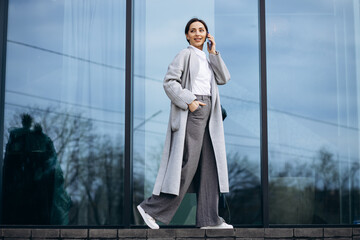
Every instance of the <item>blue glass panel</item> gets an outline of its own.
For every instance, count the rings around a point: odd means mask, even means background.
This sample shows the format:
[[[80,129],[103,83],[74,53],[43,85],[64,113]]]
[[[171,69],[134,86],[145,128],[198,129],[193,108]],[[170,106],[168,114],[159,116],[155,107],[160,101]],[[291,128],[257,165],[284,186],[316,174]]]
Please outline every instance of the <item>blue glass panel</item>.
[[[294,1],[270,0],[266,2],[267,40],[268,111],[269,135],[270,224],[350,224],[360,220],[360,168],[359,153],[359,111],[360,27],[360,9],[358,0],[336,0],[332,1],[320,0],[315,1],[301,0]]]
[[[122,223],[123,176],[124,124],[124,95],[125,39],[125,0],[114,0],[104,1],[96,0],[86,1],[66,0],[62,1],[54,0],[9,0],[5,110],[5,128],[4,141],[7,145],[5,150],[3,192],[3,208],[4,224],[13,224],[98,225]],[[29,127],[21,121],[21,117],[25,112],[34,119]]]
[[[226,200],[220,204],[220,213],[226,221],[235,224],[262,224],[262,219],[260,181],[260,133],[259,110],[259,76],[258,9],[257,1],[250,0],[210,1],[193,1],[157,0],[147,1],[135,0],[134,51],[134,89],[135,95],[134,124],[134,200],[135,224],[143,224],[141,218],[137,213],[135,206],[151,195],[161,158],[169,116],[170,102],[163,89],[162,82],[168,66],[178,52],[188,46],[184,33],[185,24],[193,17],[201,18],[207,23],[210,33],[215,36],[217,50],[220,51],[232,77],[229,83],[224,86],[219,87],[221,102],[229,115],[224,122],[226,145],[228,160],[230,188],[230,193],[226,195]],[[195,225],[196,205],[196,194],[189,194],[185,198],[171,223],[175,225]]]

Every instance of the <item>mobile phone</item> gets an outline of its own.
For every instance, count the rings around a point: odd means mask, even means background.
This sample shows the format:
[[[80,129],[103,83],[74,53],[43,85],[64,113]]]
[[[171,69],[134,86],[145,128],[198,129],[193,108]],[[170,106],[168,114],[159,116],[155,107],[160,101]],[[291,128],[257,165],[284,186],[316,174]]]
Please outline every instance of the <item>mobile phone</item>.
[[[212,43],[208,38],[207,36],[207,42],[209,43],[209,47],[211,50],[212,46]],[[208,33],[209,35],[209,32]]]

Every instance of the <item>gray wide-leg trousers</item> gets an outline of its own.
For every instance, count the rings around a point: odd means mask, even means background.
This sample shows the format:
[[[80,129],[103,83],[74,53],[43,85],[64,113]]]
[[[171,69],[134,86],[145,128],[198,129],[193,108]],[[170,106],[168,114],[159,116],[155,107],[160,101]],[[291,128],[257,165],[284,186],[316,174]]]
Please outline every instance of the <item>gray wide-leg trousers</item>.
[[[143,201],[140,205],[148,214],[157,220],[168,225],[175,214],[191,183],[195,184],[197,199],[196,226],[198,227],[219,225],[221,223],[218,214],[219,191],[218,178],[214,152],[209,132],[208,123],[211,110],[211,96],[196,95],[199,101],[206,103],[206,106],[201,106],[193,112],[189,111],[188,116],[186,129],[184,153],[181,174],[181,181],[179,195],[177,196],[172,194],[160,193],[160,195],[153,195]]]

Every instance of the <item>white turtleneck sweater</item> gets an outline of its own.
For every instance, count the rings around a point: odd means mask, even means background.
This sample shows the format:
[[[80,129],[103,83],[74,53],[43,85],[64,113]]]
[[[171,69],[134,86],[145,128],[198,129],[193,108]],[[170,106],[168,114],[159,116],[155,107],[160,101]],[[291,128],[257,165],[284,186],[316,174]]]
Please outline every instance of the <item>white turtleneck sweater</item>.
[[[199,70],[197,76],[192,81],[192,93],[198,95],[211,95],[211,82],[212,74],[213,74],[206,56],[205,52],[191,45],[190,46],[195,50],[197,57],[198,55],[199,63]]]

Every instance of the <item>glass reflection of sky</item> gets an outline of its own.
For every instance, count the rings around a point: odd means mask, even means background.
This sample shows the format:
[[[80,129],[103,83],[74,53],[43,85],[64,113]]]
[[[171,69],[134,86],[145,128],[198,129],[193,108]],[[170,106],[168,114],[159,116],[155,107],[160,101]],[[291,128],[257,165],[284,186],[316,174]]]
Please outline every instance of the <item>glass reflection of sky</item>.
[[[353,157],[358,158],[358,122],[357,77],[356,62],[360,60],[353,55],[359,49],[354,37],[358,30],[354,29],[354,1],[323,1],[293,1],[290,5],[287,1],[275,0],[267,2],[267,59],[269,126],[269,144],[284,144],[286,140],[288,145],[299,146],[314,152],[325,146],[343,155],[349,153]]]
[[[144,195],[149,196],[152,190],[161,156],[169,116],[170,102],[163,89],[162,82],[168,66],[178,52],[188,46],[184,32],[184,28],[188,20],[193,17],[197,17],[206,21],[210,32],[215,36],[217,50],[220,51],[232,77],[227,85],[219,87],[222,104],[227,111],[228,116],[224,123],[226,138],[226,146],[230,162],[240,163],[244,159],[249,160],[249,171],[254,177],[254,185],[260,186],[260,156],[259,145],[260,141],[259,102],[259,61],[258,28],[258,10],[257,1],[250,0],[210,1],[176,1],[153,0],[149,1],[135,1],[134,50],[134,89],[135,101],[134,112],[135,116],[134,123],[134,150],[135,154],[134,165],[134,174],[145,175]],[[233,186],[236,181],[246,181],[240,175],[238,179],[231,179]],[[242,221],[249,223],[245,212]],[[237,184],[242,190],[248,187]],[[256,192],[254,199],[260,199]],[[145,171],[141,167],[145,165]],[[205,46],[203,51],[207,52]]]
[[[57,160],[61,165],[63,171],[66,190],[71,197],[73,202],[69,219],[69,224],[82,225],[86,224],[95,225],[122,224],[124,128],[125,56],[125,0],[94,0],[84,1],[62,0],[9,0],[9,8],[5,109],[5,142],[8,135],[6,131],[11,127],[20,127],[19,113],[32,113],[35,122],[40,122],[45,133],[53,140],[57,155]],[[112,214],[107,210],[112,209]]]
[[[257,2],[249,0],[245,1],[192,1],[135,1],[135,82],[135,116],[140,117],[135,120],[134,127],[146,121],[142,126],[143,131],[135,132],[136,148],[140,149],[142,144],[145,149],[145,158],[150,163],[156,163],[158,159],[154,160],[147,152],[152,153],[154,149],[164,142],[169,110],[169,100],[162,89],[162,81],[168,66],[177,53],[188,45],[185,38],[184,29],[186,22],[191,18],[195,16],[205,20],[208,24],[209,30],[215,37],[218,49],[221,53],[232,76],[231,80],[228,85],[220,87],[221,100],[229,115],[225,122],[225,132],[229,133],[227,137],[227,147],[229,152],[241,150],[244,154],[251,154],[251,159],[259,165],[259,152],[252,150],[259,147],[259,106],[258,101],[259,97],[258,24]]]
[[[347,191],[358,197],[359,185],[359,85],[360,37],[359,0],[336,0],[332,1],[320,0],[315,1],[309,0],[286,1],[282,0],[267,0],[266,5],[267,74],[269,154],[270,206],[270,222],[274,224],[294,223],[298,224],[325,223],[350,223],[358,218],[358,200],[350,198]],[[297,194],[301,194],[301,200],[291,199]],[[348,197],[350,201],[341,201]],[[329,208],[335,209],[329,212]]]
[[[10,1],[9,8],[6,97],[7,111],[13,111],[35,105],[45,107],[50,105],[66,109],[70,109],[75,113],[81,113],[83,117],[92,119],[101,134],[113,135],[117,132],[113,128],[124,129],[124,101],[125,37],[125,1],[119,0],[108,1],[107,4],[102,4],[98,1],[66,1],[55,0],[51,1],[37,0],[31,1]],[[9,112],[5,117],[13,117]]]
[[[191,3],[191,10],[187,8],[190,3],[185,2],[173,1],[162,2],[161,4],[156,1],[151,1],[151,4],[146,4],[146,16],[144,20],[146,35],[140,39],[136,38],[137,28],[135,28],[135,56],[137,56],[137,46],[143,44],[146,46],[143,53],[143,60],[146,64],[140,63],[140,57],[135,59],[135,74],[147,76],[146,90],[145,94],[150,94],[146,105],[134,105],[140,113],[144,107],[149,116],[161,109],[168,111],[169,102],[162,89],[162,80],[166,72],[167,67],[177,53],[183,48],[187,47],[187,43],[183,31],[185,23],[193,16],[197,16],[207,21],[209,27],[209,31],[214,34],[217,42],[217,48],[222,54],[232,75],[231,86],[220,87],[221,94],[224,95],[223,101],[225,101],[226,95],[232,96],[239,95],[239,91],[245,95],[243,100],[251,100],[255,101],[255,109],[257,108],[256,103],[258,100],[258,72],[257,5],[250,1],[232,1],[224,7],[222,3],[216,1],[210,4],[209,1]],[[179,16],[174,15],[174,12],[166,11],[167,8],[174,9],[178,9]],[[144,72],[140,74],[138,69],[145,64]],[[167,122],[167,113],[163,116],[158,117],[163,118],[165,123]],[[230,104],[225,108],[231,112],[232,105]],[[163,12],[162,18],[158,17],[157,12]],[[233,9],[239,9],[236,15],[232,13]],[[161,100],[156,100],[156,98],[161,98]],[[242,30],[246,27],[246,31]]]

